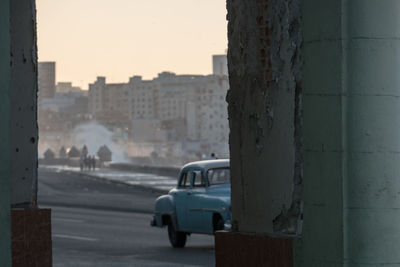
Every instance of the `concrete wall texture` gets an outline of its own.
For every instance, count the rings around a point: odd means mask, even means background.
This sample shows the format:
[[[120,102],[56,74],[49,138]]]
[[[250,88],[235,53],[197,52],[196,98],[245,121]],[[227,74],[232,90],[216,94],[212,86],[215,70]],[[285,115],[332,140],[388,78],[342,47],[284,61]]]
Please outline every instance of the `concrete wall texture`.
[[[400,101],[399,84],[400,24],[398,18],[400,10],[400,2],[393,0],[378,1],[374,0],[330,1],[302,0],[304,48],[304,93],[303,97],[304,117],[304,219],[303,236],[299,241],[296,248],[297,266],[375,266],[382,265],[399,266],[400,254],[396,251],[400,244],[400,182],[398,178],[400,171]]]
[[[11,244],[10,221],[10,156],[9,158],[10,142],[9,128],[10,118],[10,54],[10,28],[9,1],[0,1],[0,83],[0,123],[1,127],[0,136],[0,216],[0,260],[1,266],[11,266]]]
[[[11,206],[20,207],[30,207],[36,194],[37,148],[36,99],[37,88],[36,55],[36,12],[34,0],[0,1],[0,123],[1,127],[0,136],[0,253],[0,266],[11,266],[11,237],[10,214]]]
[[[300,152],[301,142],[300,136],[301,124],[300,104],[301,88],[301,77],[300,46],[301,42],[300,21],[300,6],[297,0],[279,0],[235,1],[231,0],[227,3],[229,26],[228,24],[229,47],[228,51],[230,84],[227,100],[229,104],[230,139],[232,186],[232,208],[235,231],[265,233],[270,235],[297,234],[299,230],[298,223],[301,213],[301,156]]]
[[[298,218],[303,203],[303,225],[301,234],[294,241],[295,266],[399,266],[400,255],[397,251],[400,244],[400,163],[400,79],[398,73],[400,66],[400,2],[396,0],[316,0],[282,1],[264,0],[244,1],[228,0],[229,38],[228,62],[231,88],[228,95],[229,108],[232,181],[232,205],[233,217],[238,231],[270,235],[299,233],[290,221]]]
[[[15,207],[31,207],[36,200],[37,168],[37,144],[38,138],[37,115],[37,59],[36,36],[36,9],[34,0],[14,0],[10,1],[11,21],[11,62],[11,90],[10,94],[11,100],[11,191],[11,204]]]

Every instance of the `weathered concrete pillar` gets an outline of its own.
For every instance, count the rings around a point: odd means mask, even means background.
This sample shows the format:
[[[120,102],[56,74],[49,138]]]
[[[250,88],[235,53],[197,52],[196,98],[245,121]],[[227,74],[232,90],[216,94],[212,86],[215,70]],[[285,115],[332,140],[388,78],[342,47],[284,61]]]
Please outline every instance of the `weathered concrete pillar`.
[[[374,0],[331,1],[302,0],[304,43],[304,92],[303,96],[304,118],[304,215],[303,234],[295,248],[296,266],[397,266],[400,261],[398,250],[400,246],[400,99],[400,23],[398,16],[400,9],[400,2],[395,0],[378,1]]]
[[[302,185],[301,132],[301,47],[302,37],[300,29],[300,0],[262,0],[242,1],[228,0],[228,35],[229,39],[228,60],[230,87],[227,98],[229,107],[232,196],[233,233],[225,235],[217,235],[217,265],[246,266],[250,261],[259,266],[290,266],[292,261],[291,237],[296,236],[301,233],[301,221],[302,205],[301,201]],[[219,243],[232,244],[224,252]]]
[[[11,266],[11,244],[10,211],[10,138],[9,134],[10,116],[10,32],[10,14],[9,1],[0,1],[0,83],[0,157],[0,238],[0,266]]]
[[[11,67],[11,90],[10,94],[11,106],[11,126],[10,130],[11,140],[11,203],[13,207],[22,208],[36,207],[37,181],[37,159],[38,155],[37,146],[38,137],[37,114],[37,58],[36,35],[36,8],[34,0],[10,0],[11,23],[10,27],[11,37],[11,59],[10,63]]]
[[[230,89],[227,97],[229,104],[230,142],[232,178],[232,209],[236,230],[243,232],[254,232],[275,235],[297,234],[298,229],[297,220],[301,213],[301,185],[300,122],[301,66],[300,62],[301,36],[299,29],[300,25],[300,8],[298,1],[264,0],[262,1],[228,1],[229,34],[229,49],[228,53],[229,65]]]
[[[239,265],[249,259],[256,263],[271,266],[288,266],[292,263],[281,259],[291,257],[283,236],[295,237],[294,266],[358,266],[399,265],[400,255],[397,251],[400,246],[400,105],[400,27],[400,2],[396,0],[302,0],[282,1],[264,0],[244,1],[228,0],[229,35],[229,69],[231,89],[228,96],[231,135],[230,140],[232,180],[232,208],[235,228],[232,234],[217,234],[217,264],[223,266],[230,255],[234,255],[230,263]],[[227,254],[220,244],[232,244]]]
[[[36,116],[37,94],[37,60],[36,37],[36,15],[35,0],[6,0],[0,2],[0,157],[0,266],[51,266],[52,262],[50,210],[39,210],[36,204],[37,182],[37,148],[38,132]]]

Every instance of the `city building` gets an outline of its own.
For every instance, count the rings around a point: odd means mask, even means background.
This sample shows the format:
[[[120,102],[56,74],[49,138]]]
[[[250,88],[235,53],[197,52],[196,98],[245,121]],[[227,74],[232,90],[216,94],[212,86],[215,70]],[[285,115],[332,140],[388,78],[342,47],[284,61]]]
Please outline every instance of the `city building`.
[[[58,82],[56,86],[56,92],[62,93],[75,92],[79,92],[83,90],[80,87],[74,86],[73,86],[71,82]]]
[[[51,147],[58,149],[60,143],[64,143],[69,140],[71,131],[79,124],[86,123],[92,119],[88,111],[88,97],[87,92],[78,87],[73,86],[71,82],[60,82],[56,84],[55,70],[56,62],[40,62],[38,65],[38,82],[39,92],[37,118],[37,124],[40,130],[39,149],[39,153],[43,149]]]
[[[56,63],[54,62],[38,62],[38,91],[39,99],[47,98],[51,98],[54,96],[56,89]]]
[[[130,78],[128,85],[126,83],[126,91],[128,95],[127,101],[128,101],[128,113],[130,120],[135,120],[152,119],[157,118],[156,114],[156,108],[155,103],[156,99],[155,94],[157,90],[156,85],[153,81],[149,81],[143,80],[141,76],[134,76]]]
[[[228,68],[227,55],[213,55],[213,73],[214,75],[223,76],[228,76]]]
[[[158,118],[161,120],[171,120],[182,119],[186,118],[186,110],[187,96],[191,82],[197,77],[201,77],[202,76],[182,75],[177,75],[174,73],[168,72],[164,72],[157,75],[159,76],[152,81],[156,86],[157,90],[155,95],[156,99],[157,107],[156,113]]]
[[[187,114],[186,119],[188,127],[188,140],[196,140],[218,142],[228,142],[229,130],[228,132],[227,105],[225,99],[228,88],[228,80],[227,76],[218,76],[208,75],[192,82],[192,89],[188,91]]]
[[[48,142],[58,136],[58,138],[67,136],[70,131],[77,125],[88,121],[92,118],[88,113],[88,97],[82,92],[56,93],[53,98],[43,98],[38,108],[38,124],[40,131],[40,145],[44,142]]]
[[[132,121],[131,135],[134,142],[164,142],[168,141],[167,138],[166,133],[165,131],[161,129],[161,121],[156,119],[136,119]]]
[[[118,83],[106,84],[106,77],[97,77],[97,79],[94,83],[89,85],[88,102],[88,106],[90,114],[92,114],[97,121],[105,123],[120,125],[120,124],[125,125],[129,123],[129,110],[130,110],[128,98],[128,89],[127,85],[122,83]]]
[[[229,87],[226,62],[226,55],[213,56],[214,71],[213,75],[180,75],[170,72],[162,72],[155,78],[151,80],[143,80],[141,76],[132,76],[127,84],[108,84],[105,77],[98,77],[96,81],[89,85],[89,111],[97,121],[110,125],[117,125],[129,127],[132,139],[136,142],[159,142],[163,141],[191,143],[191,147],[198,147],[199,152],[207,154],[213,152],[225,156],[229,156],[228,142],[229,128],[227,116],[227,105],[225,98]]]
[[[93,116],[95,116],[103,111],[103,92],[106,85],[105,83],[107,78],[103,77],[97,77],[97,79],[94,83],[90,84],[89,85],[89,91],[88,95],[89,99],[88,105],[89,111]]]

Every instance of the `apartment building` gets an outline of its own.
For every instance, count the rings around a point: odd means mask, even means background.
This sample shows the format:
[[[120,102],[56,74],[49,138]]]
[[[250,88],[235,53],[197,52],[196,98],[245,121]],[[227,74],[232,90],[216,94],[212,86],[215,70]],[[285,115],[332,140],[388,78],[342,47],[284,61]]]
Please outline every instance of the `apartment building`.
[[[38,94],[40,99],[45,98],[51,98],[54,96],[56,88],[56,63],[54,62],[38,62],[38,89],[39,87]]]
[[[141,76],[133,76],[126,85],[126,90],[128,93],[128,97],[127,99],[128,103],[127,108],[130,120],[155,119],[155,96],[156,88],[155,83],[151,81],[143,80]]]
[[[226,57],[219,55],[213,58],[213,63],[218,65],[213,68],[215,73],[208,75],[179,75],[169,72],[160,73],[154,80],[143,80],[141,76],[132,76],[127,84],[107,84],[104,77],[98,77],[94,83],[89,85],[89,110],[96,119],[107,122],[129,122],[128,127],[132,129],[152,129],[151,125],[157,125],[157,136],[164,134],[166,138],[156,138],[171,141],[180,141],[199,142],[209,147],[214,146],[219,143],[228,144],[229,127],[228,122],[226,96],[229,85],[225,67]],[[149,125],[145,126],[147,120]]]
[[[106,123],[115,124],[125,124],[129,122],[129,91],[127,85],[123,83],[114,83],[106,84],[106,77],[97,77],[97,80],[93,83],[89,85],[89,111],[98,121]]]

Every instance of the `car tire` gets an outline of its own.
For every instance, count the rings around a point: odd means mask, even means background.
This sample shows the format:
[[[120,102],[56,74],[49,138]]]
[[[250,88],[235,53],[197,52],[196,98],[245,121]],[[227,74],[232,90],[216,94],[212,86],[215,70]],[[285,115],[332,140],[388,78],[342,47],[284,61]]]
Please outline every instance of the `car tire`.
[[[183,248],[185,245],[187,237],[186,233],[177,231],[173,223],[171,221],[168,225],[168,234],[169,240],[173,248]]]
[[[224,230],[224,220],[220,217],[219,217],[216,222],[214,228],[214,232],[222,230]]]

